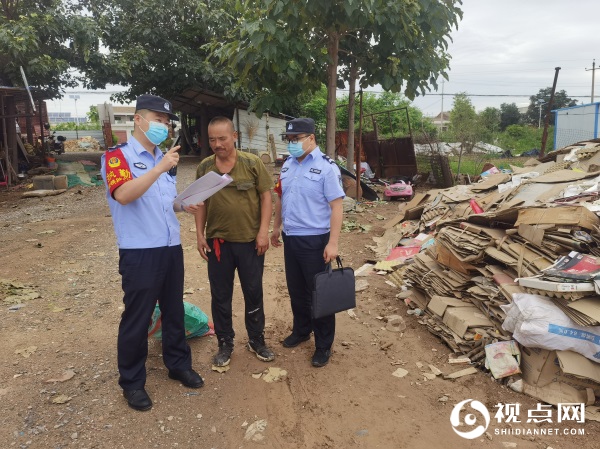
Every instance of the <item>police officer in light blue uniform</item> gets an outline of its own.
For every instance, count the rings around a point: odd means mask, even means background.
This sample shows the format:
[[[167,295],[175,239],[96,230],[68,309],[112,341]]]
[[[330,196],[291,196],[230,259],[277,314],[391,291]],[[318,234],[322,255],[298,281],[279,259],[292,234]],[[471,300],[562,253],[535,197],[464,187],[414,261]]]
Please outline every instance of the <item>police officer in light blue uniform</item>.
[[[180,237],[180,225],[176,216],[173,202],[177,194],[174,170],[179,160],[178,146],[163,154],[157,146],[167,138],[169,121],[178,117],[172,113],[170,102],[154,95],[143,95],[137,98],[133,135],[127,142],[109,150],[102,157],[102,174],[107,190],[107,196],[119,248],[119,272],[122,277],[124,310],[120,322],[117,347],[118,353],[119,384],[130,407],[137,410],[149,410],[153,403],[145,390],[146,374],[145,363],[148,352],[148,328],[157,300],[161,311],[163,359],[170,377],[191,388],[200,388],[204,381],[192,368],[191,352],[185,338],[183,294],[184,276],[183,255]],[[194,212],[197,206],[192,206],[185,211]]]
[[[316,367],[325,366],[329,360],[335,332],[335,315],[313,320],[311,312],[311,299],[315,274],[326,270],[326,265],[338,257],[338,243],[343,218],[342,203],[344,195],[340,171],[335,162],[322,153],[316,142],[314,120],[309,118],[298,118],[288,122],[283,137],[288,143],[288,150],[291,156],[284,162],[276,187],[275,217],[271,242],[274,247],[280,246],[279,238],[282,224],[286,278],[293,316],[292,333],[283,340],[283,347],[292,348],[309,339],[312,331],[315,337],[315,351],[312,358],[312,365]]]

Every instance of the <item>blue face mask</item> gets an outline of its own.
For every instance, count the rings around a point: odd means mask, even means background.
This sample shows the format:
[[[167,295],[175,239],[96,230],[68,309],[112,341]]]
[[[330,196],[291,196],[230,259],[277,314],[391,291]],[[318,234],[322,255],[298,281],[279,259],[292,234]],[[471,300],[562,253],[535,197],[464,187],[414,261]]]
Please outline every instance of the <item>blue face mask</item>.
[[[145,121],[149,123],[149,128],[147,132],[142,131],[151,143],[155,145],[159,145],[167,139],[168,135],[168,129],[167,125],[161,123],[155,122],[150,122],[141,116]]]
[[[299,141],[294,143],[289,142],[287,148],[289,153],[293,156],[297,158],[302,156],[304,153],[303,146],[302,142]]]

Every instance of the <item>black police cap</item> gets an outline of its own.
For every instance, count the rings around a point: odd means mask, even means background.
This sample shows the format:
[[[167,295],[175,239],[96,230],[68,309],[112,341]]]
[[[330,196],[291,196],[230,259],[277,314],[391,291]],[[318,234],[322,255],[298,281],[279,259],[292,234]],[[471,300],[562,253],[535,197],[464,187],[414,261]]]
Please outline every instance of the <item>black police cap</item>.
[[[143,109],[167,114],[172,120],[179,120],[178,116],[172,112],[172,107],[171,103],[167,100],[158,96],[151,95],[147,94],[144,94],[137,97],[136,102],[136,111]]]
[[[315,134],[315,121],[311,118],[296,118],[286,123],[286,131],[281,135],[313,134]]]

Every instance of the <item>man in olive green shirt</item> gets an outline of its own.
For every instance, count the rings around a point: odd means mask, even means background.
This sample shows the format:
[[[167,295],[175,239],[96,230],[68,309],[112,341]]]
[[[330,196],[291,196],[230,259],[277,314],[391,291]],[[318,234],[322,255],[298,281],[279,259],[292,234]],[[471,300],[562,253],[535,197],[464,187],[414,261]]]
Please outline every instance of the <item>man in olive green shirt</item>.
[[[269,247],[268,231],[272,212],[271,190],[273,182],[260,158],[252,154],[236,150],[235,143],[237,136],[232,121],[224,117],[215,117],[208,125],[209,143],[214,154],[201,162],[197,169],[197,179],[211,170],[219,174],[228,174],[233,178],[233,182],[209,198],[195,214],[198,252],[208,263],[208,272],[211,289],[211,307],[219,348],[218,352],[213,358],[213,364],[217,366],[229,365],[234,345],[234,333],[232,321],[232,300],[235,272],[237,268],[245,303],[245,324],[249,339],[248,347],[261,361],[273,361],[274,353],[266,345],[264,339],[265,316],[263,306],[263,293],[262,280],[264,268],[264,255]]]

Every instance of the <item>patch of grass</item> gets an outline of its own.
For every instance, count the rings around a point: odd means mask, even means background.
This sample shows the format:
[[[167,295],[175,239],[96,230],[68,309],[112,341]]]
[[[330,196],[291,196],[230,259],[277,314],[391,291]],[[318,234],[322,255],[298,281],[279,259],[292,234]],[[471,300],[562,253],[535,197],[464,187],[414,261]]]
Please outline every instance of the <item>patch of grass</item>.
[[[478,154],[476,155],[463,155],[460,164],[460,173],[472,176],[476,176],[481,174],[483,166],[487,163],[491,163],[499,169],[502,170],[510,170],[512,166],[523,167],[524,162],[530,158],[528,157],[498,158],[497,155],[483,154]],[[452,172],[456,174],[459,168],[458,166],[459,156],[449,156],[449,161]]]

